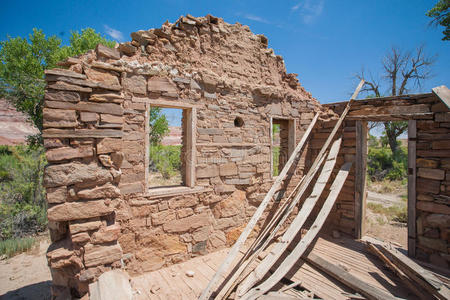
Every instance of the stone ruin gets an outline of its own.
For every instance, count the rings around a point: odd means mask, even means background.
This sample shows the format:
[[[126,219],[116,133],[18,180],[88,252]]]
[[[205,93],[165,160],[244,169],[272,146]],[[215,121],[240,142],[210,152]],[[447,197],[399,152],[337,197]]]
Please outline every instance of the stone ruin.
[[[49,227],[52,243],[47,254],[53,280],[52,297],[81,297],[88,292],[88,285],[108,270],[121,268],[132,274],[148,272],[232,245],[274,182],[272,166],[272,125],[280,125],[280,170],[317,112],[321,113],[314,138],[289,173],[288,183],[278,195],[278,199],[286,197],[307,169],[338,116],[330,108],[322,106],[299,83],[295,74],[288,74],[282,58],[269,49],[267,37],[253,34],[246,25],[225,23],[222,19],[210,16],[196,18],[188,15],[173,23],[165,22],[161,28],[131,33],[132,41],[119,44],[113,49],[100,45],[93,51],[60,63],[63,68],[46,71],[47,88],[45,93],[43,138],[49,164],[45,171],[44,183],[47,189]],[[149,188],[149,107],[182,108],[182,187]],[[330,226],[353,234],[355,228],[353,200],[343,196],[333,212]],[[354,159],[354,135],[347,133],[337,165]],[[354,191],[354,171],[347,191]]]

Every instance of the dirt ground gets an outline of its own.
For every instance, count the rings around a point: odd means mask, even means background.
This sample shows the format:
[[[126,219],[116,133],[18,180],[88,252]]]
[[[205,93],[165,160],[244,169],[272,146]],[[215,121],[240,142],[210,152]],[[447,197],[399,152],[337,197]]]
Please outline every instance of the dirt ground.
[[[51,281],[51,277],[45,254],[50,243],[47,237],[40,240],[39,244],[29,251],[5,260],[0,260],[0,300],[23,300],[40,299],[44,300],[51,299],[50,289]]]
[[[376,213],[367,208],[366,213],[366,235],[370,236],[397,244],[407,250],[407,224],[391,221],[383,214]],[[401,196],[402,192],[390,193],[391,194],[383,193],[378,193],[368,190],[367,203],[377,203],[387,207],[394,205],[404,205],[404,201]]]

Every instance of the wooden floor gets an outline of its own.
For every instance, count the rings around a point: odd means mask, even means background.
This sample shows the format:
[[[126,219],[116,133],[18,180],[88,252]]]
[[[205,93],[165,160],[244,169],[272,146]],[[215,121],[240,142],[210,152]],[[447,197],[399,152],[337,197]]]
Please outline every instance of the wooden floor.
[[[197,299],[201,292],[205,288],[217,269],[226,256],[229,249],[225,249],[220,251],[192,259],[185,262],[132,278],[131,284],[135,292],[135,299]],[[379,259],[368,252],[362,243],[349,238],[342,237],[337,240],[327,236],[323,236],[318,239],[312,251],[316,255],[344,268],[352,274],[371,285],[375,286],[401,298],[414,299],[408,292],[408,290],[397,281],[395,275],[385,268]],[[287,278],[293,282],[301,281],[301,287],[313,292],[317,298],[328,299],[350,299],[349,295],[354,294],[352,290],[312,267],[306,263],[300,261]],[[186,274],[187,271],[194,271],[194,276],[189,278]]]

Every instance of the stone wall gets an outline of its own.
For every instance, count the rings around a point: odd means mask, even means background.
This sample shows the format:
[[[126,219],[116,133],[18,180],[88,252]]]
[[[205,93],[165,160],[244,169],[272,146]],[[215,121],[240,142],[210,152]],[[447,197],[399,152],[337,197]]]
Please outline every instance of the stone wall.
[[[267,37],[252,34],[247,26],[228,24],[212,16],[197,18],[187,15],[173,24],[166,22],[161,28],[131,33],[132,41],[123,43],[112,49],[99,45],[96,50],[60,63],[65,68],[46,71],[47,88],[45,98],[43,137],[48,161],[44,180],[47,191],[49,225],[52,242],[47,255],[52,274],[54,296],[70,293],[79,297],[87,292],[88,284],[109,268],[123,268],[132,273],[146,272],[230,245],[237,239],[246,221],[254,212],[273,182],[271,174],[270,118],[276,116],[296,120],[294,143],[299,141],[316,112],[323,110],[315,99],[299,85],[296,74],[287,74],[283,59],[267,47]],[[194,186],[161,190],[147,189],[148,173],[148,112],[150,105],[184,107],[183,120],[194,120],[183,125],[183,143],[192,142],[192,148],[183,147],[182,154],[183,167],[193,163]],[[303,174],[309,153],[305,152],[289,173],[288,192]],[[244,125],[236,126],[235,117],[240,117]],[[189,137],[188,126],[193,126],[193,137]],[[189,175],[184,172],[185,183]]]
[[[449,268],[450,260],[450,141],[450,113],[448,108],[443,102],[437,101],[432,104],[431,110],[434,112],[433,119],[427,120],[417,121],[417,156],[416,160],[417,188],[417,225],[416,254],[418,258],[428,261],[445,269]]]
[[[415,120],[417,129],[416,138],[412,139],[416,144],[415,170],[409,169],[409,174],[415,174],[416,188],[415,197],[408,200],[415,215],[415,228],[410,229],[409,238],[409,245],[415,245],[415,254],[417,258],[434,264],[441,267],[448,267],[450,260],[449,252],[450,208],[450,115],[448,107],[434,94],[424,94],[412,95],[355,101],[344,124],[343,133],[343,146],[341,150],[344,160],[354,161],[356,150],[356,131],[355,124],[356,120],[371,121],[398,120]],[[355,235],[357,234],[358,218],[355,208],[355,180],[353,170],[339,196],[332,219],[334,226],[342,231]],[[346,103],[324,105],[330,108],[338,114],[342,113]],[[315,145],[314,139],[310,144]],[[320,128],[321,132],[326,130]]]

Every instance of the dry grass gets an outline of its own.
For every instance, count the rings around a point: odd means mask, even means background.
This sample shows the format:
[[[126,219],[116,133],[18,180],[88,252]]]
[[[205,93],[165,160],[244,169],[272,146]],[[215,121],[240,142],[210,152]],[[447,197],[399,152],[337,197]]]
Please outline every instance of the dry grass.
[[[393,221],[403,223],[407,223],[407,206],[405,205],[401,205],[383,206],[382,204],[369,202],[367,206],[373,213],[380,214],[385,216],[391,221]]]

